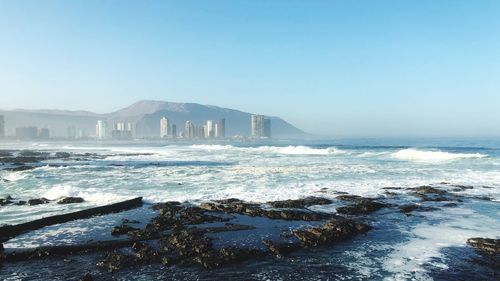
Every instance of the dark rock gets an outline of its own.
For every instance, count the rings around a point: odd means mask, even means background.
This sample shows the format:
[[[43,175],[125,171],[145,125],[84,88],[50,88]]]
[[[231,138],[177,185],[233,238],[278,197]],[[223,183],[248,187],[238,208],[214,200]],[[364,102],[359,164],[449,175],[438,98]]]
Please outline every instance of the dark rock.
[[[301,248],[302,248],[302,246],[296,243],[275,243],[269,240],[263,240],[262,242],[270,251],[272,253],[277,257],[281,257],[285,256],[290,253]]]
[[[26,165],[22,165],[20,166],[15,167],[11,168],[4,169],[6,170],[15,172],[31,170],[37,168],[34,166]]]
[[[347,201],[359,201],[366,198],[356,195],[347,194],[343,194],[336,197],[337,199]]]
[[[337,219],[328,221],[324,225],[320,227],[316,227],[308,228],[301,230],[294,230],[293,233],[298,239],[302,241],[305,246],[315,246],[329,244],[349,239],[358,234],[364,233],[370,230],[372,228],[368,225],[351,220],[339,218]]]
[[[354,215],[359,214],[365,214],[373,212],[385,207],[386,207],[386,205],[382,203],[380,203],[370,199],[361,199],[363,200],[356,201],[356,203],[343,207],[341,207],[337,208],[337,213]]]
[[[422,211],[420,212],[429,211],[434,211],[438,209],[434,207],[425,207],[419,204],[407,204],[405,205],[401,205],[399,208],[401,212],[405,213],[409,213],[415,211]]]
[[[131,267],[137,264],[137,260],[135,256],[129,255],[115,251],[107,254],[101,260],[97,261],[96,266],[101,269],[110,272],[114,272],[119,270],[125,268]]]
[[[412,190],[416,193],[421,194],[440,194],[440,195],[448,193],[445,191],[440,189],[434,188],[430,186],[419,186],[421,187],[411,188],[409,189]]]
[[[71,154],[66,152],[56,152],[55,155],[56,158],[67,158],[71,157]]]
[[[6,179],[2,179],[3,182],[7,183],[12,182],[10,180]]]
[[[62,198],[56,203],[61,204],[65,204],[80,203],[84,202],[84,199],[80,197],[65,197],[63,198]]]
[[[473,186],[465,185],[451,185],[452,187],[456,187],[458,191],[463,190],[473,189],[474,188]]]
[[[317,221],[327,219],[332,217],[332,215],[327,213],[307,211],[305,210],[293,210],[289,209],[279,210],[270,210],[264,209],[258,204],[245,202],[238,199],[228,199],[221,201],[214,201],[217,203],[212,203],[210,202],[201,204],[199,207],[208,211],[217,212],[233,213],[255,217],[265,217],[273,219],[292,220]]]
[[[470,238],[467,240],[467,244],[473,247],[482,253],[490,255],[500,255],[500,239],[477,238],[476,238]]]
[[[0,206],[4,206],[14,204],[14,202],[7,197],[8,198],[0,198]]]
[[[14,204],[14,205],[19,206],[25,205],[28,203],[25,201],[21,200],[15,203]]]
[[[40,198],[38,199],[32,199],[28,200],[28,204],[31,206],[35,205],[46,204],[50,202],[51,201],[45,198]]]
[[[301,199],[277,201],[267,202],[271,207],[278,208],[304,208],[309,206],[318,205],[327,205],[332,203],[332,201],[328,199],[319,197],[310,196]]]
[[[113,236],[117,236],[126,234],[132,231],[136,231],[140,229],[136,228],[126,225],[121,224],[123,225],[113,227],[111,233]]]
[[[456,203],[447,203],[443,205],[441,206],[443,207],[456,207],[459,205]]]

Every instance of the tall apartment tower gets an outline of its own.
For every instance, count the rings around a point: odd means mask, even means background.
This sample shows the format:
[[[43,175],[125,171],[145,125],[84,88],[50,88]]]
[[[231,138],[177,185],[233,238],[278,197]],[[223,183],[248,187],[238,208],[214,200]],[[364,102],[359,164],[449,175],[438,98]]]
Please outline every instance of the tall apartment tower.
[[[215,136],[215,124],[213,120],[207,120],[205,132],[205,137],[208,138],[214,138]]]
[[[168,118],[164,117],[160,120],[160,137],[163,138],[169,137],[171,133],[171,126],[170,121]]]
[[[215,137],[218,138],[225,138],[226,135],[225,130],[226,125],[225,124],[225,119],[223,118],[216,123],[215,128]]]
[[[194,124],[190,121],[186,121],[185,126],[184,133],[184,137],[190,139],[194,138],[195,136],[195,128]]]
[[[106,120],[98,120],[96,126],[96,135],[97,139],[104,139],[108,138],[108,125]]]
[[[0,139],[6,138],[5,137],[5,120],[3,115],[0,115]]]
[[[271,120],[268,118],[264,118],[263,123],[263,136],[269,138],[271,137]]]
[[[252,137],[257,138],[267,137],[271,137],[271,120],[267,118],[266,118],[262,115],[252,115],[251,120],[251,133]]]

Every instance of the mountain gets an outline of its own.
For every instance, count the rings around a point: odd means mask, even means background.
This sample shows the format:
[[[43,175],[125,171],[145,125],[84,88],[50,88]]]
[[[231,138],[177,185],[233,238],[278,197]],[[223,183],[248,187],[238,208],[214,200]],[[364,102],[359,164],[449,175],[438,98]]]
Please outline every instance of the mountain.
[[[250,132],[251,113],[221,107],[191,103],[178,103],[159,101],[143,100],[117,111],[106,114],[98,114],[86,111],[44,110],[24,110],[20,109],[8,111],[0,110],[0,115],[5,115],[6,135],[14,135],[15,127],[32,126],[51,128],[51,135],[55,137],[66,137],[69,125],[84,130],[87,135],[94,135],[95,125],[98,119],[106,119],[110,125],[117,122],[132,122],[137,124],[137,137],[158,137],[160,129],[160,119],[167,116],[173,123],[177,125],[178,131],[183,131],[185,122],[189,120],[198,125],[205,124],[206,120],[216,120],[226,118],[226,136],[240,135],[249,136]],[[306,133],[278,117],[269,117],[271,121],[272,133],[273,137],[298,137]]]

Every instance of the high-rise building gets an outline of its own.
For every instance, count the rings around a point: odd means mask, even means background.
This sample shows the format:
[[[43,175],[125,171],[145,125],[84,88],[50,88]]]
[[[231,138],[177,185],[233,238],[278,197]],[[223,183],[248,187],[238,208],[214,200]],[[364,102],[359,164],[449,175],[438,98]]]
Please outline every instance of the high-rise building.
[[[2,115],[0,115],[0,139],[6,138],[5,137],[5,123],[4,116]]]
[[[163,138],[169,137],[171,133],[171,126],[170,121],[168,118],[164,117],[160,120],[160,137]]]
[[[251,120],[251,133],[252,137],[257,138],[267,137],[271,137],[271,120],[267,118],[266,118],[262,115],[252,115]]]
[[[205,137],[208,138],[214,138],[215,136],[215,124],[213,120],[207,120],[206,124],[205,133]]]
[[[96,126],[96,135],[97,139],[104,139],[108,138],[108,125],[106,120],[98,120]]]
[[[28,127],[16,128],[16,138],[18,139],[25,140],[36,139],[38,136],[38,128],[36,127],[30,126]]]
[[[198,128],[197,137],[201,139],[205,138],[205,126],[201,125]]]
[[[77,131],[75,126],[69,126],[67,129],[67,138],[70,139],[76,139],[77,135]]]
[[[111,131],[111,135],[112,139],[114,139],[123,140],[132,138],[132,128],[131,123],[119,122],[118,122],[113,125],[113,130]]]
[[[215,128],[215,137],[218,138],[225,138],[225,119],[223,118],[216,123]]]
[[[190,121],[186,121],[185,126],[184,133],[184,137],[188,139],[190,139],[194,138],[196,134],[195,129],[195,128],[194,124]]]
[[[171,134],[172,138],[176,138],[177,134],[177,128],[175,124],[172,124],[171,130]]]
[[[43,139],[49,139],[50,137],[50,130],[47,128],[40,128],[38,131],[38,138]]]
[[[271,120],[268,118],[264,118],[263,127],[263,136],[269,138],[271,137]]]

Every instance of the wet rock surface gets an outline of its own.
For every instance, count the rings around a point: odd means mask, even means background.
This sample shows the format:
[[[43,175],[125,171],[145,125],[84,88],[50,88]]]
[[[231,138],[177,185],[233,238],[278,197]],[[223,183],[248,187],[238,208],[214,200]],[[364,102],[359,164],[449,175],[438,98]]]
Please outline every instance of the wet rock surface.
[[[326,223],[319,227],[308,228],[301,230],[296,230],[292,232],[305,246],[316,246],[320,245],[331,244],[351,238],[356,235],[365,233],[371,229],[369,225],[343,218],[339,218],[327,221]]]
[[[297,208],[299,209],[315,205],[327,205],[333,203],[333,201],[325,198],[319,197],[310,196],[302,199],[291,200],[275,201],[267,202],[268,205],[275,208]]]
[[[451,203],[422,202],[411,196],[413,202],[399,205],[393,203],[398,199],[384,197],[376,198],[367,198],[355,195],[342,194],[333,200],[317,197],[307,197],[300,199],[276,201],[262,203],[248,202],[234,198],[205,202],[198,205],[173,201],[155,204],[150,207],[156,211],[156,215],[147,221],[141,221],[120,217],[116,226],[111,229],[111,233],[117,240],[116,246],[105,248],[94,248],[83,251],[64,252],[64,256],[79,253],[98,253],[93,261],[98,272],[115,273],[120,270],[153,265],[163,267],[195,267],[211,269],[248,261],[260,262],[262,257],[277,257],[281,261],[285,257],[295,258],[295,252],[316,251],[317,247],[343,247],[350,240],[373,229],[369,222],[387,212],[373,213],[385,207],[394,215],[405,217],[401,213],[409,215],[416,212],[434,211]],[[494,262],[498,255],[498,240],[491,239],[471,238],[468,244],[489,255]],[[427,186],[410,189],[410,195],[419,194],[429,196],[450,196],[446,191]],[[54,258],[58,252],[51,249],[44,249],[27,254],[25,259]],[[338,204],[337,214],[312,211],[306,208],[312,206]],[[16,203],[12,197],[4,197],[2,202],[9,200]],[[278,236],[269,236],[270,231],[277,231]],[[4,255],[2,259],[8,260],[8,256]],[[407,219],[415,218],[410,215]],[[262,227],[264,220],[266,226]]]
[[[83,198],[79,197],[65,197],[60,199],[56,202],[59,204],[66,204],[81,203],[85,201]]]
[[[470,238],[467,240],[467,244],[473,247],[483,253],[491,255],[500,255],[500,239],[477,238],[476,238]]]
[[[45,198],[38,198],[36,199],[32,199],[28,200],[28,204],[31,206],[43,204],[46,204],[50,202],[51,201]]]
[[[372,199],[364,198],[352,198],[349,200],[354,202],[354,203],[346,206],[337,208],[337,212],[341,214],[357,215],[362,214],[367,214],[378,210],[383,208],[387,206],[387,205],[376,201]]]

